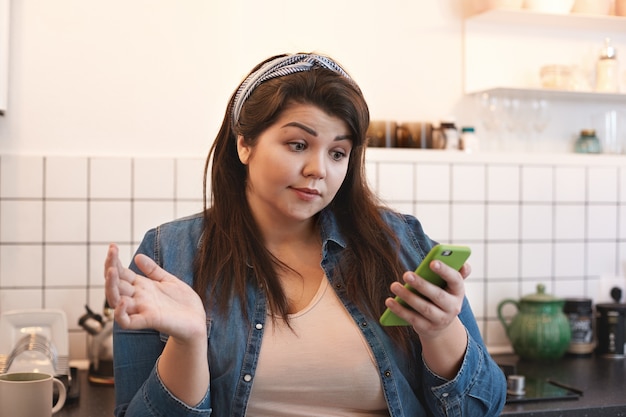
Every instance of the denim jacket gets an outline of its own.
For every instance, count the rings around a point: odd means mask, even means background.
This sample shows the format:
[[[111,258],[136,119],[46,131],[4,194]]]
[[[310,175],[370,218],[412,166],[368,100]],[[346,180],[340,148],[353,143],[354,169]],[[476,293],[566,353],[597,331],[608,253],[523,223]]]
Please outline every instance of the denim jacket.
[[[210,387],[203,400],[193,407],[184,404],[170,393],[160,380],[155,367],[168,336],[152,330],[124,330],[116,326],[114,332],[114,355],[116,399],[116,416],[190,416],[239,417],[245,415],[262,341],[267,305],[263,292],[252,286],[245,301],[251,318],[250,322],[244,320],[240,303],[234,302],[226,318],[207,310],[208,360],[210,368]],[[415,338],[414,355],[409,360],[391,340],[376,320],[367,316],[347,300],[340,274],[335,273],[342,250],[347,245],[331,212],[325,209],[320,215],[321,235],[323,244],[322,265],[331,285],[362,332],[374,356],[391,417],[440,416],[494,416],[499,414],[504,404],[506,393],[506,382],[503,374],[488,353],[466,298],[459,316],[468,331],[468,344],[460,370],[452,380],[443,379],[430,371],[422,359],[419,338]],[[190,284],[193,280],[193,262],[202,234],[202,215],[195,215],[167,223],[147,232],[137,251],[151,257],[164,269]],[[425,235],[418,220],[411,216],[387,213],[383,215],[402,243],[401,260],[407,270],[415,268],[435,242]],[[131,269],[140,272],[132,262]]]

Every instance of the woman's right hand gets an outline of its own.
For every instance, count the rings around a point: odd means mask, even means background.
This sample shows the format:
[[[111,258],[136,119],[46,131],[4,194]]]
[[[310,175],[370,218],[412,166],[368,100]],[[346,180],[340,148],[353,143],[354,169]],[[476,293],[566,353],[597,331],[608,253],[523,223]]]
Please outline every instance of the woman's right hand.
[[[115,309],[114,317],[119,326],[126,329],[152,329],[170,335],[158,363],[158,373],[163,383],[173,395],[183,402],[191,406],[197,404],[204,398],[209,387],[210,374],[207,359],[207,342],[206,316],[201,299],[189,285],[161,268],[149,257],[139,254],[135,257],[135,263],[145,276],[140,275],[123,266],[119,258],[119,251],[117,245],[111,244],[105,262],[106,294],[109,305]]]
[[[123,266],[119,258],[119,249],[115,244],[111,244],[105,261],[106,295],[109,305],[115,309],[115,319],[122,328],[129,329],[143,329],[150,328],[167,334],[181,341],[192,340],[201,335],[206,336],[206,316],[201,299],[189,285],[161,268],[150,258],[141,254],[136,255],[135,263],[145,276],[140,275]]]

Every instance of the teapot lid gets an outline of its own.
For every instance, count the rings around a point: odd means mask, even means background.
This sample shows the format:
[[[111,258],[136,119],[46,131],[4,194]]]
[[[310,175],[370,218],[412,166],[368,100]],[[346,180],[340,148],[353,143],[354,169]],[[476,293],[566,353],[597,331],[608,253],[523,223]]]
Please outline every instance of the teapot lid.
[[[529,302],[557,302],[564,301],[561,299],[545,293],[545,284],[538,284],[536,288],[537,288],[537,293],[525,296],[522,299],[522,301]]]

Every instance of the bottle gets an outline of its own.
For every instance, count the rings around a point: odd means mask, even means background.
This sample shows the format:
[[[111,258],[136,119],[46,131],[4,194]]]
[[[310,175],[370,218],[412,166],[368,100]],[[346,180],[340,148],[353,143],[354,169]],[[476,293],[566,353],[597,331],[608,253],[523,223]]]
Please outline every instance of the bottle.
[[[446,120],[442,120],[440,125],[440,129],[445,142],[443,149],[448,150],[460,150],[460,137],[454,119],[451,118]]]
[[[580,135],[575,144],[575,153],[601,153],[601,146],[594,129],[585,129],[581,131]]]
[[[464,151],[468,153],[475,152],[479,150],[479,142],[477,136],[475,135],[475,131],[474,127],[468,126],[464,126],[461,130],[460,148]]]
[[[598,92],[619,92],[619,65],[615,48],[611,44],[610,38],[606,38],[604,47],[601,52],[599,59],[596,65],[596,83],[595,90]]]

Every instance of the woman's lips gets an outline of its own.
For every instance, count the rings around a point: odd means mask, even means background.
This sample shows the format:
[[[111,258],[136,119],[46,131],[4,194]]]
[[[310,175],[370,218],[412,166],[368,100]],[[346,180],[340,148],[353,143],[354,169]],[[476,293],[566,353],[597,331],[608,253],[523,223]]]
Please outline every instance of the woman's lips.
[[[317,198],[321,195],[319,191],[315,189],[305,188],[298,188],[292,187],[292,188],[300,199],[307,201],[311,201]]]

